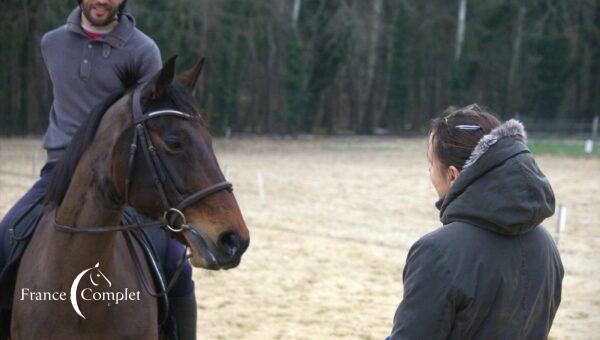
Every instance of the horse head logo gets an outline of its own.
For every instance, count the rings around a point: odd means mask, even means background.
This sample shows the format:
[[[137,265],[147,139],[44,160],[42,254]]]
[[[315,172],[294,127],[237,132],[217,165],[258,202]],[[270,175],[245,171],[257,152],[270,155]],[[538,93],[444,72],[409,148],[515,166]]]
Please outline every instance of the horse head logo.
[[[96,287],[100,285],[100,283],[97,283],[94,279],[95,276],[97,280],[105,279],[104,280],[108,285],[108,287],[111,287],[112,285],[111,281],[109,280],[99,268],[99,262],[93,267],[88,269],[92,269],[89,272],[89,279],[92,284]]]
[[[94,287],[98,287],[103,281],[107,283],[109,287],[113,286],[111,282],[106,276],[99,268],[99,262],[94,266],[86,269],[79,273],[74,280],[70,290],[70,297],[71,303],[75,311],[78,315],[84,319],[86,319],[84,315],[80,311],[77,300],[77,292],[79,284],[83,277],[87,274],[90,282]]]

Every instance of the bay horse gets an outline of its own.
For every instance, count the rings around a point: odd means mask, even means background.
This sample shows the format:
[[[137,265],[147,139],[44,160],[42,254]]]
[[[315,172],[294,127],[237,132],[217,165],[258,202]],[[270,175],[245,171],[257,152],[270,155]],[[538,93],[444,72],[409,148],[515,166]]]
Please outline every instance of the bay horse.
[[[193,266],[216,270],[237,267],[249,243],[249,233],[229,183],[225,181],[214,153],[206,121],[194,103],[193,92],[204,63],[204,58],[191,68],[175,78],[175,56],[147,83],[105,102],[106,109],[92,114],[88,122],[80,129],[55,169],[47,191],[43,214],[20,263],[16,281],[11,324],[11,339],[159,339],[157,318],[158,304],[143,282],[153,282],[147,261],[135,262],[144,256],[140,245],[130,240],[129,233],[137,228],[165,226],[191,250],[190,261]],[[158,222],[128,226],[118,225],[126,203]],[[94,289],[93,280],[110,282]],[[127,298],[119,302],[115,296]],[[111,291],[98,292],[100,288]],[[104,279],[94,277],[101,274]]]

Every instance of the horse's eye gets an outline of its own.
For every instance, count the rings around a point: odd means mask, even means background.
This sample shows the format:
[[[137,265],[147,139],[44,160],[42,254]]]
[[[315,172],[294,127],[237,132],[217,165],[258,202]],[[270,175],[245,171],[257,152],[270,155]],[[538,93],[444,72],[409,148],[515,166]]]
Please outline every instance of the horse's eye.
[[[165,140],[165,144],[166,144],[168,148],[174,151],[183,151],[184,149],[184,145],[180,140],[176,138],[170,137]]]

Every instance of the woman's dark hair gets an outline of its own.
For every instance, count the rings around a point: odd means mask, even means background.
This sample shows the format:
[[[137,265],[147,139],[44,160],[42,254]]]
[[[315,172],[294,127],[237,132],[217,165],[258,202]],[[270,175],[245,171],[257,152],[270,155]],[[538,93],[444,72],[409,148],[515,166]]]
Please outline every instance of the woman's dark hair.
[[[487,110],[474,103],[465,107],[458,109],[450,107],[444,111],[441,117],[433,119],[431,123],[430,130],[432,152],[445,167],[454,166],[461,171],[463,166],[482,137],[501,124],[497,118]]]

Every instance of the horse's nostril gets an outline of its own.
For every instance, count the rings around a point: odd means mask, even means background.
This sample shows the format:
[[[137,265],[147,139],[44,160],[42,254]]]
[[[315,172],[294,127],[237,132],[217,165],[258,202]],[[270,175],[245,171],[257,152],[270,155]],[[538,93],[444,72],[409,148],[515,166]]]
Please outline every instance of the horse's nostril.
[[[239,250],[242,243],[242,239],[240,235],[232,231],[227,231],[222,233],[219,237],[218,243],[222,250],[230,256],[236,255]]]

